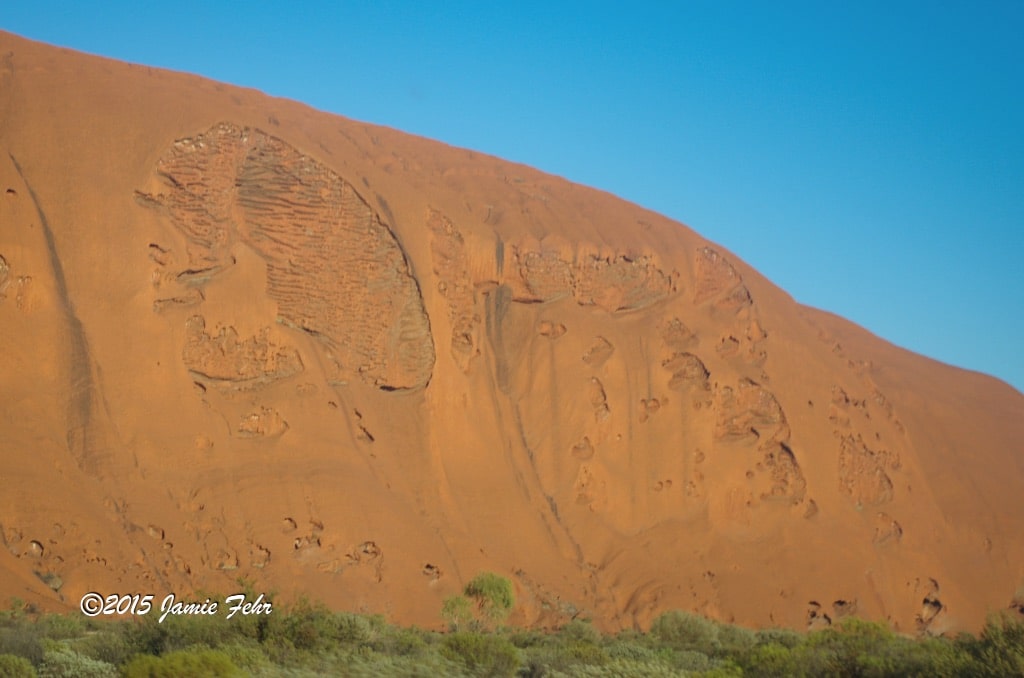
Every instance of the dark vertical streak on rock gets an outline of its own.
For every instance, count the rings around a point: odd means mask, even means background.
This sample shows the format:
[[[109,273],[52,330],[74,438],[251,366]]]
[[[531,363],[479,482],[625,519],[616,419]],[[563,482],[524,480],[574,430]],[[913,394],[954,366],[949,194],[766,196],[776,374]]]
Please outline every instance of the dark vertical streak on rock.
[[[487,295],[485,317],[486,331],[492,354],[496,386],[508,399],[508,403],[517,440],[509,438],[506,449],[518,485],[531,504],[537,506],[536,495],[541,495],[548,509],[548,513],[540,512],[539,516],[543,525],[555,543],[566,542],[572,550],[578,566],[585,571],[585,564],[582,548],[562,521],[555,498],[544,491],[543,485],[535,463],[535,454],[527,437],[518,400],[512,393],[510,369],[504,343],[503,322],[512,302],[512,291],[507,285],[500,285]],[[499,423],[503,429],[501,414],[502,409],[495,397],[495,409],[499,416]],[[597,596],[596,586],[591,580],[589,589],[595,600]],[[517,448],[526,454],[522,456],[517,453]]]
[[[0,62],[0,132],[6,129],[8,122],[10,108],[14,99],[13,85],[15,69],[14,64],[14,54],[12,50],[5,54]]]
[[[91,367],[91,361],[87,339],[81,323],[77,316],[68,291],[66,280],[52,231],[38,198],[14,156],[9,153],[11,161],[23,182],[35,207],[46,242],[51,267],[53,271],[57,295],[67,327],[67,350],[70,390],[67,404],[66,439],[68,450],[82,469],[95,474],[98,470],[93,454],[95,441],[92,429],[94,404],[93,400],[94,382]]]
[[[505,284],[494,289],[493,300],[490,294],[487,300],[485,321],[487,334],[495,361],[495,367],[498,389],[506,395],[510,395],[510,379],[508,362],[504,346],[502,323],[508,311],[512,298],[511,290]]]

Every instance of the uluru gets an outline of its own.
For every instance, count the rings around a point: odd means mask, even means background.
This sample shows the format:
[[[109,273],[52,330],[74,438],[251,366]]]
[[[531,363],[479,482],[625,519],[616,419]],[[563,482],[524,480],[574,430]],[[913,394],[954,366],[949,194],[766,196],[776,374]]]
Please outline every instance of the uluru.
[[[800,304],[729,250],[675,221],[605,193],[510,162],[195,76],[107,60],[0,33],[0,484],[0,600],[17,597],[47,610],[72,611],[86,592],[178,594],[237,589],[239,579],[283,599],[306,595],[339,610],[379,613],[398,623],[442,627],[441,604],[481,571],[511,579],[517,597],[511,623],[546,628],[583,616],[605,630],[647,627],[659,614],[676,608],[751,627],[817,628],[848,616],[884,621],[905,633],[977,630],[991,612],[1024,605],[1024,394],[993,377],[943,364],[888,343],[841,317]]]

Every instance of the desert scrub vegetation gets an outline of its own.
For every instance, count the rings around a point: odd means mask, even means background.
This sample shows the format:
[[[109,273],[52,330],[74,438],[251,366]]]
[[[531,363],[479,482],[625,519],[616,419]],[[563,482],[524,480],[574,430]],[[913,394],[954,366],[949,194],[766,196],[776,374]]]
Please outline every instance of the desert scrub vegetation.
[[[441,614],[454,632],[467,627],[477,630],[484,628],[491,628],[503,621],[509,616],[515,603],[513,586],[509,579],[490,572],[482,572],[464,586],[463,594],[450,597],[445,600],[442,607]]]
[[[827,629],[805,633],[781,629],[749,630],[677,610],[657,617],[649,630],[602,634],[587,621],[575,620],[553,631],[500,626],[514,604],[511,586],[493,574],[465,587],[459,610],[467,615],[458,628],[442,632],[388,624],[383,617],[334,611],[307,599],[276,608],[269,616],[227,619],[222,616],[168,617],[162,624],[152,615],[131,620],[100,621],[77,615],[28,614],[20,602],[0,615],[0,677],[281,676],[481,676],[539,678],[795,676],[883,677],[888,676],[1024,676],[1024,616],[1011,611],[991,618],[979,635],[915,638],[898,635],[882,624],[849,618]]]

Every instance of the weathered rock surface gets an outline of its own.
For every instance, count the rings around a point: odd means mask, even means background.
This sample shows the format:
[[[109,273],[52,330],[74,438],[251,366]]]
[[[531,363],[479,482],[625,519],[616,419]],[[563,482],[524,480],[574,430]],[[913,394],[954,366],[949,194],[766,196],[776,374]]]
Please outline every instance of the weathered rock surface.
[[[398,622],[438,626],[442,601],[484,568],[513,578],[520,603],[513,621],[547,626],[583,613],[607,629],[645,625],[666,609],[682,608],[749,625],[823,626],[851,614],[890,621],[903,631],[977,630],[989,610],[1020,605],[1024,557],[1024,395],[994,379],[945,366],[903,351],[832,315],[802,307],[728,252],[679,224],[603,194],[512,164],[189,76],[119,64],[35,44],[0,32],[0,406],[4,493],[0,494],[0,595],[71,610],[83,593],[230,591],[240,576],[283,597],[306,594],[339,608],[383,613]]]

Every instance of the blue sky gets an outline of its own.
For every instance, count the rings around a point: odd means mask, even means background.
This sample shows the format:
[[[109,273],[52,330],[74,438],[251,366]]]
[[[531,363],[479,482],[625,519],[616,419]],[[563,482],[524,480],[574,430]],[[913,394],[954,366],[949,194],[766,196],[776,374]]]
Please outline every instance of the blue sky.
[[[801,302],[843,315],[890,341],[942,361],[996,375],[1024,391],[1024,264],[1024,1],[954,2],[727,2],[390,2],[281,3],[11,3],[0,15],[0,28],[34,39],[124,60],[199,74],[309,103],[313,107],[493,154],[597,187],[677,219],[734,251]]]

